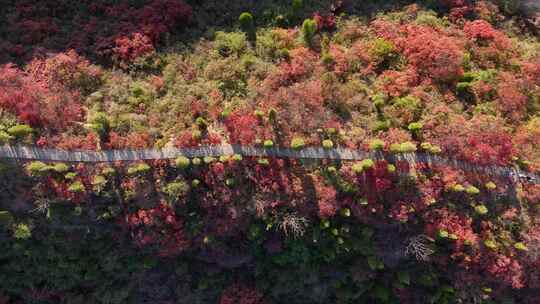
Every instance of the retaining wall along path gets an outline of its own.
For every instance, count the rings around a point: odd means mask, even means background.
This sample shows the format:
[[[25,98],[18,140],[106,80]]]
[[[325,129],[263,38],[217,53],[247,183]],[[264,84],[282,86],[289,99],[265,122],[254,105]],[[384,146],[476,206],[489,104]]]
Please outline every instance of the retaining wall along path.
[[[367,152],[360,150],[356,150],[340,148],[326,149],[318,147],[308,147],[298,150],[287,148],[266,148],[236,145],[221,145],[190,148],[170,148],[159,150],[154,149],[93,151],[70,151],[54,149],[47,149],[31,146],[11,146],[5,145],[0,147],[0,158],[23,160],[57,161],[64,162],[104,162],[173,159],[183,156],[188,157],[197,157],[231,155],[238,154],[243,156],[310,159],[325,159],[350,161],[355,160],[362,160],[367,158],[376,159],[385,159],[393,162],[404,161],[412,164],[423,163],[430,165],[446,165],[472,172],[492,176],[508,177],[516,182],[521,180],[526,182],[540,184],[540,176],[511,167],[493,166],[481,166],[458,160],[420,152],[400,154],[384,154],[380,152]]]

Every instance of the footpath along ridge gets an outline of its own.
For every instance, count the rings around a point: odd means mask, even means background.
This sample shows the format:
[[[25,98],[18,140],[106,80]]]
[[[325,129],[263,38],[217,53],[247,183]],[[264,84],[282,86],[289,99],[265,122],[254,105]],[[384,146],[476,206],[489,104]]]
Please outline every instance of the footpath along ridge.
[[[472,172],[493,176],[507,177],[515,181],[522,181],[530,183],[540,184],[540,176],[511,167],[495,166],[481,166],[458,160],[421,152],[394,154],[387,154],[379,152],[367,152],[359,150],[340,148],[327,149],[319,147],[307,147],[299,150],[278,147],[270,148],[223,144],[225,145],[207,146],[188,148],[168,148],[159,150],[155,149],[90,151],[71,151],[55,149],[48,149],[31,146],[0,146],[0,158],[19,160],[35,160],[46,161],[99,163],[100,162],[133,161],[168,159],[174,159],[181,156],[190,157],[215,157],[238,154],[244,156],[307,159],[326,159],[351,161],[369,158],[377,160],[384,159],[395,162],[400,161],[411,163],[423,163],[431,165],[446,165]]]

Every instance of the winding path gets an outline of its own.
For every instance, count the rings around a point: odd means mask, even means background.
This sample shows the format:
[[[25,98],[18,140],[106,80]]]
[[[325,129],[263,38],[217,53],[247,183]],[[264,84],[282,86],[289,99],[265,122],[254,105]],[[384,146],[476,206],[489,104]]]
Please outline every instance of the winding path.
[[[362,160],[367,158],[376,159],[386,159],[392,161],[404,161],[410,163],[423,163],[431,165],[446,165],[472,172],[492,176],[506,177],[516,182],[521,181],[540,185],[540,176],[511,167],[493,166],[480,166],[457,160],[420,152],[401,154],[384,154],[380,152],[369,152],[340,148],[327,149],[316,147],[309,147],[299,150],[295,150],[288,148],[265,148],[236,145],[222,145],[191,148],[171,148],[159,150],[154,149],[132,150],[86,151],[70,151],[54,149],[45,149],[32,146],[6,146],[0,146],[0,158],[23,160],[57,161],[66,162],[104,162],[173,159],[183,156],[190,157],[197,157],[231,155],[238,154],[244,156],[313,159],[354,160]]]

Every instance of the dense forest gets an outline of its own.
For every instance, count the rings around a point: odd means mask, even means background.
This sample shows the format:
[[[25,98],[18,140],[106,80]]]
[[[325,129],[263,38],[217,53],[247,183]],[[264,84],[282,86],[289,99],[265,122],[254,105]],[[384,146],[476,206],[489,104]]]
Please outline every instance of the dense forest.
[[[473,171],[449,165],[396,160],[418,153],[444,157],[480,167],[497,166],[540,174],[540,2],[532,0],[427,0],[423,1],[345,0],[3,0],[0,9],[0,144],[77,151],[186,148],[233,144],[269,149],[279,147],[300,151],[309,147],[342,148],[374,153],[381,157],[358,160],[285,158],[233,155],[96,163],[6,159],[0,154],[0,304],[45,303],[88,304],[153,303],[283,304],[324,303],[477,303],[540,304],[540,183]]]

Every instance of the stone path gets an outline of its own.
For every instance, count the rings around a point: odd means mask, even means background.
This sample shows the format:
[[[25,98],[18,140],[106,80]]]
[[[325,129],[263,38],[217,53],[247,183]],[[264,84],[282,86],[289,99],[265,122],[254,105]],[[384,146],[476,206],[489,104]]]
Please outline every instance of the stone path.
[[[32,146],[6,146],[0,146],[0,158],[23,160],[57,161],[64,162],[104,162],[167,159],[174,159],[181,156],[192,157],[218,156],[239,154],[243,156],[290,158],[307,159],[359,160],[368,158],[375,159],[386,159],[394,162],[399,161],[404,161],[412,164],[421,163],[432,165],[446,165],[472,172],[492,176],[507,177],[515,181],[525,181],[531,183],[540,184],[540,176],[510,167],[492,166],[479,166],[457,160],[420,152],[404,154],[384,154],[380,152],[369,152],[340,148],[327,149],[316,147],[308,147],[301,150],[295,150],[287,148],[264,148],[235,145],[225,145],[190,148],[172,148],[160,150],[153,149],[135,150],[83,151],[71,151],[52,149],[45,149]]]

